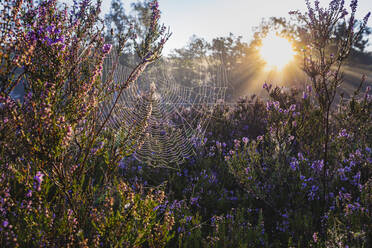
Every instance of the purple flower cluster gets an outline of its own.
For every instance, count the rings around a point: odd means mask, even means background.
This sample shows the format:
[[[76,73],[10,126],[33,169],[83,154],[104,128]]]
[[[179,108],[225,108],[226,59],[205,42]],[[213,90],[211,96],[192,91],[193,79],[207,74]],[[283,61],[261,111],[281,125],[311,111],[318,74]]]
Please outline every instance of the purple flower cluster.
[[[312,168],[314,172],[319,173],[321,172],[324,166],[324,161],[322,160],[318,160],[314,161],[311,165],[311,169]]]
[[[296,171],[299,167],[299,162],[294,156],[291,160],[290,165],[291,169],[294,171]]]
[[[102,47],[102,52],[105,54],[107,54],[111,51],[112,45],[110,44],[104,44],[103,49]]]
[[[41,189],[41,185],[43,181],[44,174],[42,172],[38,171],[34,177],[35,183],[34,181],[34,186],[33,186],[35,190],[40,191]]]
[[[349,134],[348,134],[346,129],[342,129],[339,133],[339,137],[343,137],[348,138],[349,136]]]

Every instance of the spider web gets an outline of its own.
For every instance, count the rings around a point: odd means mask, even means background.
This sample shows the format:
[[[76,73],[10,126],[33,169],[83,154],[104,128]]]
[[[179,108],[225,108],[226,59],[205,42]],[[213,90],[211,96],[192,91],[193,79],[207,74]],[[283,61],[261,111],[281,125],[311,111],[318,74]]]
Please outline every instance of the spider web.
[[[211,119],[213,107],[219,102],[224,101],[226,88],[226,75],[223,69],[217,67],[213,76],[209,73],[204,81],[200,81],[192,86],[186,86],[179,83],[173,78],[171,67],[164,62],[156,65],[142,74],[137,81],[124,90],[112,112],[107,122],[107,127],[113,130],[124,129],[127,134],[128,144],[133,147],[137,146],[134,155],[136,159],[144,163],[160,167],[170,167],[170,165],[178,165],[195,154],[195,150],[203,141],[205,131]],[[115,71],[112,71],[113,57],[106,60],[104,71],[112,73],[114,83],[123,82],[129,77],[131,69],[123,65],[118,65]],[[112,99],[106,102],[101,108],[101,118],[105,120],[118,94],[114,94]]]

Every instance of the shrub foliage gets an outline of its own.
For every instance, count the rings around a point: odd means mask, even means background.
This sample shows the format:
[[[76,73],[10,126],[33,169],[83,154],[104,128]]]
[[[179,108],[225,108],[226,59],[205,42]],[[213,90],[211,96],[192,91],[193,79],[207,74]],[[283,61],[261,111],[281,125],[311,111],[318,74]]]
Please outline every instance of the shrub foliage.
[[[304,62],[303,69],[312,83],[285,93],[280,87],[263,84],[268,97],[265,101],[255,96],[240,99],[235,105],[219,105],[205,111],[213,111],[213,120],[206,133],[205,139],[195,141],[196,154],[177,169],[155,168],[139,163],[131,155],[141,144],[141,129],[128,133],[125,128],[113,131],[105,128],[107,120],[100,118],[100,107],[107,101],[116,101],[129,85],[134,83],[147,66],[158,59],[169,34],[159,23],[160,13],[157,1],[149,1],[149,23],[138,38],[134,27],[124,23],[110,40],[113,44],[106,44],[104,23],[99,17],[101,0],[94,4],[86,0],[77,1],[69,8],[55,0],[39,1],[1,1],[0,67],[0,246],[6,247],[287,247],[370,247],[372,243],[372,179],[372,100],[369,86],[365,88],[365,76],[350,99],[338,94],[338,89],[342,84],[342,66],[353,45],[365,30],[369,14],[359,23],[355,18],[357,0],[351,1],[349,15],[342,0],[332,0],[328,8],[321,8],[317,0],[313,6],[307,1],[307,13],[292,12],[299,22],[302,37]],[[102,73],[105,58],[109,55],[114,57],[113,70],[119,61],[119,55],[131,44],[137,60],[132,72],[124,82],[115,82],[109,72],[103,78]],[[342,20],[348,33],[336,40],[337,25]],[[14,94],[14,88],[21,88],[23,92],[19,97]],[[146,126],[146,117],[141,125]]]

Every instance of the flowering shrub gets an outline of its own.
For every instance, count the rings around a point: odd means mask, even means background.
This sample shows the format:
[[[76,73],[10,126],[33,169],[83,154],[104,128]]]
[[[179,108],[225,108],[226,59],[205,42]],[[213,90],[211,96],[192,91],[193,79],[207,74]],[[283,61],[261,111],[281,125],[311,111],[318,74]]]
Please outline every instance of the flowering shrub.
[[[293,12],[304,24],[304,36],[308,45],[304,51],[304,71],[310,78],[312,83],[302,94],[302,98],[297,96],[295,91],[290,95],[281,93],[279,89],[264,85],[272,100],[267,102],[268,120],[268,130],[266,134],[250,142],[240,151],[234,152],[229,162],[231,171],[245,189],[265,204],[265,212],[270,214],[268,228],[272,236],[279,236],[281,231],[287,236],[280,238],[282,244],[287,240],[306,245],[312,232],[314,243],[323,242],[328,245],[365,245],[369,242],[366,223],[371,219],[367,208],[371,205],[365,195],[364,190],[369,191],[370,155],[361,151],[370,151],[370,140],[363,139],[364,143],[352,140],[354,135],[358,137],[365,136],[370,132],[370,125],[362,125],[359,130],[343,128],[346,118],[355,122],[363,120],[371,123],[369,87],[364,96],[360,97],[360,90],[364,83],[365,77],[349,103],[342,102],[338,108],[344,112],[333,111],[337,88],[342,82],[341,66],[348,55],[353,43],[363,31],[368,20],[370,13],[362,20],[359,32],[354,32],[357,1],[352,1],[350,5],[351,11],[348,32],[345,38],[337,41],[332,40],[335,30],[335,25],[348,14],[344,6],[344,1],[332,1],[328,9],[320,8],[317,0],[313,8],[307,0],[308,13]],[[342,228],[353,229],[354,235],[344,230],[337,234],[340,223],[346,223]],[[329,53],[330,46],[334,46],[336,41],[337,53]],[[351,220],[349,216],[355,211],[359,213]],[[347,130],[354,131],[350,136]],[[353,108],[358,111],[353,115]]]
[[[323,214],[323,205],[322,199],[324,195],[323,177],[324,161],[315,155],[322,154],[322,150],[317,147],[316,139],[322,134],[313,127],[321,117],[316,106],[312,105],[308,97],[304,99],[299,98],[297,103],[290,102],[281,105],[279,101],[268,101],[267,106],[269,127],[265,135],[253,140],[234,150],[233,155],[227,160],[231,171],[248,193],[260,200],[264,205],[264,212],[268,217],[265,223],[265,229],[272,235],[280,235],[280,231],[287,236],[281,238],[286,241],[291,237],[297,237],[296,242],[303,242],[314,233],[325,228],[334,229],[329,226],[328,218],[340,218],[339,214],[343,215],[341,219],[346,220],[352,211],[358,211],[358,217],[354,216],[348,225],[356,225],[359,233],[365,233],[367,229],[362,228],[370,219],[368,211],[370,204],[365,194],[369,187],[368,176],[370,172],[370,142],[359,143],[346,139],[348,135],[345,130],[340,128],[336,122],[332,123],[335,128],[330,144],[332,157],[332,165],[327,171],[327,204]],[[365,107],[370,104],[363,99],[357,104],[366,104]],[[340,114],[336,112],[332,114],[338,119]],[[309,90],[305,90],[304,94],[309,94]],[[354,241],[359,244],[360,240]],[[347,208],[346,204],[350,204]]]
[[[350,100],[340,96],[336,103],[337,94],[336,89],[341,82],[341,69],[332,72],[335,64],[342,66],[343,57],[348,55],[347,49],[359,32],[349,34],[347,43],[341,43],[338,54],[327,54],[328,45],[333,47],[336,41],[328,43],[332,36],[324,36],[326,46],[316,43],[319,39],[315,25],[326,25],[331,24],[314,18],[345,18],[343,1],[332,1],[328,10],[321,9],[316,1],[315,10],[309,5],[309,14],[313,18],[304,29],[308,31],[308,42],[313,42],[305,52],[305,70],[312,79],[303,90],[293,89],[288,92],[265,83],[263,87],[270,99],[265,103],[254,97],[239,100],[234,106],[220,105],[214,109],[213,119],[195,157],[191,158],[176,171],[147,167],[133,160],[123,163],[123,176],[133,184],[158,185],[166,182],[167,203],[175,213],[175,235],[168,245],[184,247],[260,247],[264,246],[271,247],[370,247],[371,197],[371,104],[370,87],[365,87],[365,77]],[[321,48],[328,57],[322,57],[315,52]],[[355,13],[356,1],[352,1],[352,13]],[[305,15],[301,15],[302,20],[310,20]],[[310,14],[317,10],[320,14]]]
[[[156,0],[150,3],[151,19],[144,36],[137,38],[132,27],[125,27],[112,40],[115,44],[106,44],[103,35],[104,28],[99,20],[100,0],[96,6],[85,0],[77,1],[70,9],[53,0],[39,2],[17,0],[1,2],[0,101],[0,243],[2,247],[230,247],[371,247],[371,210],[372,121],[370,87],[365,87],[365,77],[350,99],[340,96],[336,105],[337,89],[342,80],[341,73],[342,61],[347,57],[350,47],[361,31],[353,32],[357,1],[352,0],[348,34],[339,44],[337,54],[328,54],[328,48],[336,45],[331,32],[335,22],[348,16],[344,7],[344,1],[333,0],[328,9],[321,9],[317,0],[313,8],[309,2],[307,14],[294,13],[304,24],[304,42],[310,45],[304,51],[304,69],[312,81],[305,89],[286,92],[267,84],[263,86],[270,99],[265,102],[256,96],[241,99],[234,105],[218,105],[213,110],[213,119],[203,140],[194,140],[196,154],[176,169],[154,168],[135,161],[131,155],[141,144],[141,130],[109,130],[104,127],[122,92],[137,79],[149,64],[159,58],[164,44],[169,36],[158,22],[160,14]],[[113,56],[114,68],[129,39],[134,46],[138,63],[124,82],[114,82],[111,76],[102,77],[103,62],[108,55]],[[105,118],[100,118],[100,106],[109,100],[112,104]],[[17,87],[23,88],[24,94],[16,98],[13,91]],[[361,30],[366,27],[367,17],[362,22]],[[147,125],[145,118],[138,128]],[[206,111],[212,111],[206,106],[201,106]],[[193,113],[189,113],[189,120],[194,118]]]
[[[125,156],[129,155],[136,148],[126,146],[119,129],[116,134],[108,132],[105,128],[106,120],[100,121],[100,105],[115,92],[119,95],[129,84],[134,83],[146,66],[157,59],[169,35],[158,25],[159,13],[157,1],[150,2],[153,15],[145,41],[136,41],[138,54],[141,60],[125,82],[114,82],[109,75],[105,80],[101,77],[104,59],[112,50],[119,55],[128,39],[136,39],[131,28],[119,34],[114,45],[105,43],[99,17],[101,0],[94,5],[88,0],[76,1],[70,9],[54,0],[34,2],[18,0],[1,2],[1,27],[0,116],[1,120],[0,131],[1,181],[0,244],[4,247],[62,247],[100,247],[104,246],[121,247],[139,246],[160,247],[167,243],[174,219],[167,210],[160,214],[151,210],[164,202],[164,193],[160,190],[133,191],[117,174],[118,163]],[[12,95],[14,87],[22,87],[25,93],[16,100]]]

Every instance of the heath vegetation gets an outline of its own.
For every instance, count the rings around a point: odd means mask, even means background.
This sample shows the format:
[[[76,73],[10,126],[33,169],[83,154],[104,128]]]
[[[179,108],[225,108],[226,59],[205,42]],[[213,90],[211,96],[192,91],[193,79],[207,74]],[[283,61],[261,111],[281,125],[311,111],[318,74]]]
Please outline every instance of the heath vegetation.
[[[159,21],[160,12],[157,0],[139,2],[133,5],[136,15],[126,14],[120,1],[112,0],[112,10],[102,20],[101,9],[102,1],[76,0],[70,7],[57,0],[5,0],[0,2],[0,163],[0,247],[372,247],[372,98],[366,76],[361,75],[353,91],[343,91],[344,68],[359,57],[369,66],[372,57],[363,51],[367,43],[369,13],[361,20],[356,20],[357,0],[352,0],[348,7],[343,0],[332,0],[326,8],[306,0],[307,12],[292,11],[291,15],[296,22],[273,18],[260,26],[251,45],[247,45],[235,36],[217,38],[210,42],[195,37],[188,47],[177,49],[166,58],[160,55],[171,34]],[[136,160],[133,155],[142,144],[141,128],[128,133],[126,127],[113,130],[105,127],[120,97],[143,73],[159,65],[157,61],[166,61],[175,79],[186,85],[201,84],[208,73],[224,66],[228,80],[235,86],[227,88],[227,96],[234,104],[220,103],[214,106],[203,106],[204,111],[214,111],[204,138],[194,143],[195,155],[188,158],[175,169],[149,166]],[[278,30],[293,41],[300,67],[306,77],[288,90],[260,81],[261,94],[237,99],[236,90],[259,70],[263,63],[255,49],[270,29]],[[118,82],[110,72],[123,63],[132,69],[126,79]],[[110,101],[111,106],[105,118],[99,118],[102,105]],[[105,58],[112,57],[112,70],[104,74]],[[145,116],[139,127],[147,125]],[[201,64],[202,59],[213,62]]]

